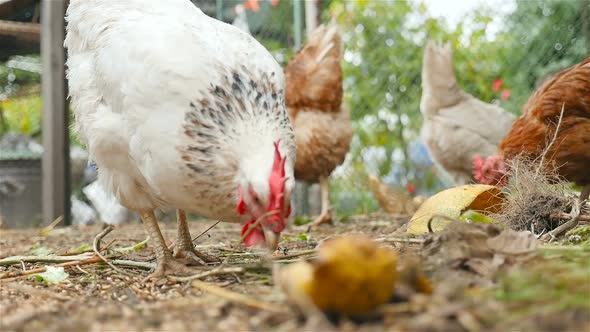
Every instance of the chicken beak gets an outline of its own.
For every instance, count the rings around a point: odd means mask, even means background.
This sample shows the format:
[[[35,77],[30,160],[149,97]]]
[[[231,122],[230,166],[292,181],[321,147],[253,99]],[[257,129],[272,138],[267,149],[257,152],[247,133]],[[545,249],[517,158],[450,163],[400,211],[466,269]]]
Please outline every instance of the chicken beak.
[[[280,233],[277,233],[270,229],[262,225],[262,229],[265,237],[265,241],[268,248],[272,251],[276,250],[277,249],[280,237]]]

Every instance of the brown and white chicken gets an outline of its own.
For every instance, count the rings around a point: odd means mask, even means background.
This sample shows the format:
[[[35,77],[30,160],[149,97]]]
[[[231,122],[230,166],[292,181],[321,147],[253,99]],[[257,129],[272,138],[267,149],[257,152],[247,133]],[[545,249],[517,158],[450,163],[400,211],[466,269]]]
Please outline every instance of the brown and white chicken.
[[[473,156],[478,155],[487,157],[494,153],[503,136],[509,131],[516,118],[514,115],[495,105],[486,103],[465,92],[458,86],[454,70],[450,45],[440,46],[429,40],[424,52],[422,75],[422,92],[420,108],[423,118],[423,125],[421,131],[421,136],[428,149],[433,162],[451,176],[455,184],[465,184],[473,181]]]
[[[126,207],[139,212],[156,248],[157,267],[152,277],[191,272],[176,259],[194,262],[214,259],[193,249],[186,219],[186,212],[230,222],[243,223],[242,238],[246,245],[265,243],[274,250],[290,210],[289,201],[294,182],[295,139],[284,104],[284,78],[281,68],[268,51],[252,37],[232,26],[208,17],[188,0],[71,0],[67,13],[68,81],[76,122],[76,130],[80,138],[88,147],[91,159],[97,163],[99,182]],[[178,239],[173,253],[168,250],[154,214],[154,209],[175,207],[178,212]]]
[[[348,109],[342,101],[343,92],[342,83],[342,71],[341,64],[342,44],[340,32],[335,24],[327,26],[322,25],[313,32],[307,43],[289,62],[284,70],[286,82],[286,100],[287,110],[294,128],[297,151],[297,156],[295,166],[295,175],[296,179],[310,183],[319,183],[321,192],[321,215],[315,219],[313,225],[331,222],[328,178],[335,168],[343,162],[349,150],[353,132]]]

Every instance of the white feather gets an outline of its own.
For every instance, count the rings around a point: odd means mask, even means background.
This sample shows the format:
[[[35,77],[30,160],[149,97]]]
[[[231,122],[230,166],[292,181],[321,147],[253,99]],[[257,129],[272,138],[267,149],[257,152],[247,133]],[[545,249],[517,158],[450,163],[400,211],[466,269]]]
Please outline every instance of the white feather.
[[[282,155],[287,155],[286,173],[292,177],[294,158],[294,145],[290,125],[281,125],[276,118],[263,115],[260,110],[248,103],[240,111],[240,119],[227,129],[232,135],[213,130],[217,142],[206,163],[192,162],[209,168],[200,174],[187,172],[182,152],[198,143],[185,135],[187,114],[191,112],[190,103],[206,97],[213,86],[227,84],[227,76],[231,69],[244,67],[250,72],[266,76],[272,85],[277,87],[283,111],[284,78],[280,67],[269,53],[252,37],[236,28],[206,16],[188,0],[71,0],[67,15],[68,29],[65,45],[68,50],[68,79],[78,135],[88,146],[90,156],[99,166],[99,180],[124,206],[136,210],[176,207],[208,217],[232,221],[243,220],[236,212],[237,185],[246,181],[259,188],[263,196],[268,189],[268,179],[274,155],[273,142],[280,139]],[[214,126],[213,120],[203,116],[199,121]]]

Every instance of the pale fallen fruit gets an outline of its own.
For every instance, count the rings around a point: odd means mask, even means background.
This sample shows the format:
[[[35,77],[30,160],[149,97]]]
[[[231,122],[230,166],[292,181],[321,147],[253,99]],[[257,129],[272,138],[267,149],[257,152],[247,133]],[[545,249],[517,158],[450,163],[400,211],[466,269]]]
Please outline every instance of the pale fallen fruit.
[[[367,237],[358,235],[349,235],[328,240],[319,247],[317,260],[310,262],[300,262],[283,267],[279,273],[279,284],[290,300],[294,303],[304,312],[308,312],[309,306],[314,306],[322,311],[350,316],[363,316],[374,312],[377,307],[388,302],[393,294],[397,277],[396,265],[397,261],[397,255],[393,250],[382,247]]]
[[[415,213],[408,224],[407,232],[411,234],[421,234],[428,233],[428,223],[432,219],[430,223],[433,231],[441,231],[453,220],[458,220],[464,211],[471,210],[477,211],[486,214],[499,212],[505,199],[505,197],[499,189],[494,186],[476,184],[455,187],[440,192],[426,200]]]

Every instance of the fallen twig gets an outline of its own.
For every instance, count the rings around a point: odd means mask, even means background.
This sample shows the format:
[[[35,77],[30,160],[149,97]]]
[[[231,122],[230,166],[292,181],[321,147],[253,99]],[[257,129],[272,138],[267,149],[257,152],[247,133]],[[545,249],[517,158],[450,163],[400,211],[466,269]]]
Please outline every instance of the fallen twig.
[[[218,268],[203,272],[199,274],[191,276],[184,277],[180,277],[170,276],[168,278],[175,281],[189,281],[197,279],[201,279],[206,277],[215,275],[234,274],[241,274],[245,272],[245,269],[241,267],[229,267],[225,268]]]
[[[275,304],[263,302],[254,299],[239,293],[234,292],[211,284],[197,280],[193,280],[191,284],[192,286],[201,290],[223,298],[227,300],[247,306],[252,308],[264,310],[276,313],[288,313],[286,310],[281,308]]]
[[[42,229],[39,233],[40,236],[45,236],[49,234],[64,218],[64,216],[62,215],[58,217],[55,220],[47,226]]]
[[[83,269],[78,265],[74,266],[81,272],[85,274],[90,274],[89,272]]]
[[[556,220],[569,220],[572,218],[570,214],[561,212],[563,213],[559,213],[553,214],[550,216],[550,218]],[[590,215],[579,215],[578,222],[590,222]]]
[[[412,238],[392,237],[387,237],[383,238],[379,238],[374,241],[381,242],[388,242],[403,243],[422,244],[427,240],[420,238]]]
[[[316,251],[315,249],[311,249],[309,250],[305,250],[301,251],[286,255],[280,256],[276,256],[272,257],[272,260],[283,260],[292,258],[296,258],[302,256],[308,255],[316,253]]]
[[[133,275],[116,267],[116,266],[107,260],[100,252],[100,242],[102,238],[103,238],[114,229],[114,225],[108,225],[103,231],[96,236],[93,242],[93,248],[95,255],[99,257],[101,260],[115,271],[122,274],[129,276],[133,276]]]
[[[18,264],[22,262],[29,263],[33,262],[48,263],[60,263],[67,262],[84,260],[94,256],[95,255],[81,254],[77,254],[79,255],[59,256],[13,256],[0,259],[0,266]]]
[[[206,229],[198,235],[192,239],[193,246],[195,245],[195,241],[199,239],[201,237],[207,233],[221,222],[219,219],[218,221]]]
[[[249,236],[252,231],[258,227],[261,222],[266,218],[272,215],[277,214],[281,211],[277,210],[273,210],[265,213],[259,216],[256,220],[244,233],[241,237],[240,242],[243,242],[245,238]]]
[[[68,260],[64,263],[55,265],[57,267],[72,267],[78,265],[83,265],[97,263],[103,261],[97,256],[94,255],[89,257],[83,256],[87,258],[76,260],[72,260],[72,258],[77,256],[54,257],[62,259],[61,261]],[[45,267],[40,268],[32,269],[25,271],[11,271],[0,274],[0,280],[8,278],[12,278],[30,275],[33,274],[47,272]],[[41,257],[35,256],[22,256],[22,258],[30,258],[34,257],[38,260],[30,260],[30,262],[44,262],[38,259]],[[55,259],[49,262],[57,262]]]
[[[122,266],[133,267],[142,268],[148,270],[154,269],[156,268],[156,264],[155,263],[147,262],[142,262],[127,260],[118,260],[115,259],[111,260],[111,264]]]
[[[568,221],[544,235],[541,239],[541,241],[548,242],[552,241],[557,237],[575,227],[576,227],[581,216],[581,208],[579,204],[574,204],[570,218],[571,220]],[[571,215],[575,215],[572,219]]]

